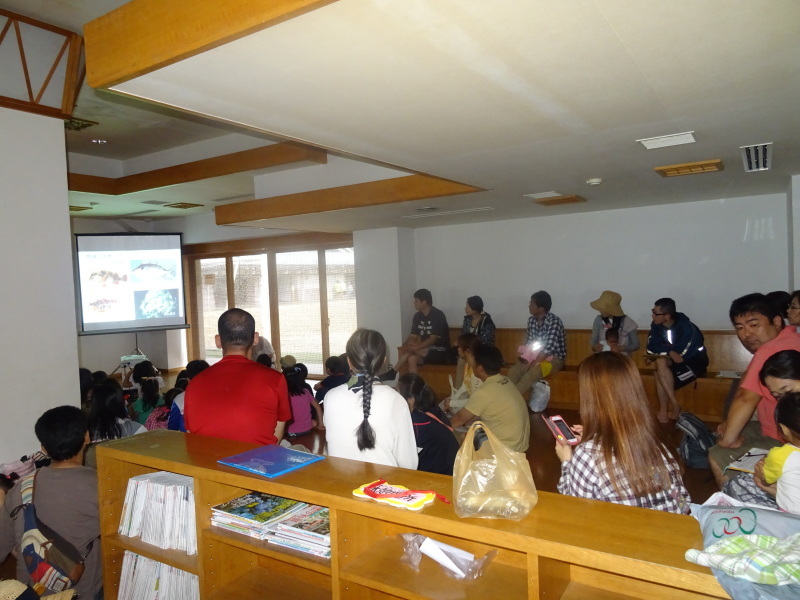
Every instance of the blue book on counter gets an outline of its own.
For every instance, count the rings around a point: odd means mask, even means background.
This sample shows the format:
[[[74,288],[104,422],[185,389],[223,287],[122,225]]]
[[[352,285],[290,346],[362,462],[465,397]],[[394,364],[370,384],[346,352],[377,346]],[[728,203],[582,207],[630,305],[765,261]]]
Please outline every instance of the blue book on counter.
[[[248,471],[271,478],[284,474],[325,458],[324,456],[294,450],[277,445],[268,445],[218,460],[219,463]]]

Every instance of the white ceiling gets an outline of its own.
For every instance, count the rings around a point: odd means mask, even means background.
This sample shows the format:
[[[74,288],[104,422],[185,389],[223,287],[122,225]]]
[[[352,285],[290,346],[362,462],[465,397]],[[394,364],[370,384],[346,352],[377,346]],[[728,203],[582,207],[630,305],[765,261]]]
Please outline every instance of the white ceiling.
[[[800,172],[800,2],[794,0],[697,2],[693,0],[587,0],[486,2],[482,0],[341,0],[330,5],[119,85],[118,91],[229,123],[225,127],[196,118],[178,119],[175,112],[129,101],[108,101],[109,93],[80,94],[78,110],[110,111],[108,121],[129,119],[133,126],[116,141],[122,159],[229,133],[231,123],[274,139],[291,138],[410,171],[426,173],[483,188],[485,192],[435,200],[279,219],[255,226],[342,232],[365,227],[434,225],[786,192],[790,176]],[[1,1],[4,7],[61,25],[47,16],[61,11],[88,20],[123,3],[119,1]],[[720,173],[665,179],[651,171],[656,166],[721,157],[726,169]],[[775,162],[771,172],[743,173],[739,146],[773,141]],[[524,194],[551,190],[584,196],[589,202],[555,208],[535,206]],[[635,139],[694,130],[696,144],[647,151]],[[405,219],[426,204],[444,210],[492,209],[431,218]],[[292,171],[294,192],[306,191],[302,168]],[[111,148],[79,150],[112,157]],[[602,186],[587,186],[587,178],[603,177]]]

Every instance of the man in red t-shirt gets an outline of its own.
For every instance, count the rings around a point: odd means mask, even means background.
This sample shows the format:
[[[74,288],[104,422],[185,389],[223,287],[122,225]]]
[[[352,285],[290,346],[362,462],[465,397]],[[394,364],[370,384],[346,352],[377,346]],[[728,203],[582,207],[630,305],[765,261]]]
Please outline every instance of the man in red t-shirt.
[[[759,379],[759,374],[764,363],[775,353],[789,349],[800,350],[800,336],[793,327],[785,327],[782,317],[763,294],[750,294],[733,301],[730,310],[730,318],[736,329],[738,337],[744,347],[754,355],[741,380],[725,421],[719,425],[720,437],[717,444],[709,450],[709,461],[716,480],[720,487],[726,480],[723,470],[732,462],[752,448],[769,449],[782,444],[775,419],[775,409],[777,401]],[[758,422],[749,421],[757,411]]]
[[[214,342],[223,352],[223,359],[193,378],[186,390],[184,415],[187,432],[203,435],[251,442],[262,445],[277,444],[283,438],[285,423],[292,417],[286,381],[283,374],[249,359],[251,348],[258,340],[253,316],[241,309],[233,308],[222,314],[218,321],[218,333]]]

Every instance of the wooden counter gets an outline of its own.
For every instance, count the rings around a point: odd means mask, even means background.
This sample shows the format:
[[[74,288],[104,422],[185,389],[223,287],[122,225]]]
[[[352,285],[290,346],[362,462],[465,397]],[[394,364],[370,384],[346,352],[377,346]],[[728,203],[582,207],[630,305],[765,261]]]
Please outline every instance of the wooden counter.
[[[272,480],[218,464],[216,460],[253,448],[250,444],[161,430],[110,442],[97,448],[106,599],[116,599],[124,549],[128,549],[199,575],[202,598],[339,598],[343,599],[424,598],[497,598],[510,599],[639,598],[728,598],[709,570],[684,560],[685,549],[703,547],[699,527],[694,518],[540,492],[538,506],[522,521],[458,518],[450,505],[438,501],[416,513],[352,497],[352,490],[360,485],[380,478],[415,489],[432,489],[452,500],[452,478],[330,457]],[[327,560],[293,552],[210,526],[210,507],[254,490],[330,507],[332,558]],[[128,477],[161,469],[194,477],[198,533],[198,556],[163,550],[117,534]],[[424,557],[418,574],[400,562],[402,547],[395,534],[416,531],[481,556],[492,549],[499,550],[483,577],[473,582],[461,582],[447,577],[438,565]]]

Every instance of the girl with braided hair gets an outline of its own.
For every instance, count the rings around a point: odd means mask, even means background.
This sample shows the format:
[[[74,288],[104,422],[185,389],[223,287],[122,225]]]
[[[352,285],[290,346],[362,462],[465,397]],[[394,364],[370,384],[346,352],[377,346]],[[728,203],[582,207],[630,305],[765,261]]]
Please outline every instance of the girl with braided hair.
[[[390,387],[382,385],[377,375],[386,361],[386,342],[379,332],[366,329],[358,329],[347,342],[346,351],[348,362],[356,377],[355,382],[338,386],[326,393],[324,418],[328,455],[338,457],[412,469],[416,469],[418,464],[417,450],[413,426],[407,403],[403,397]]]

